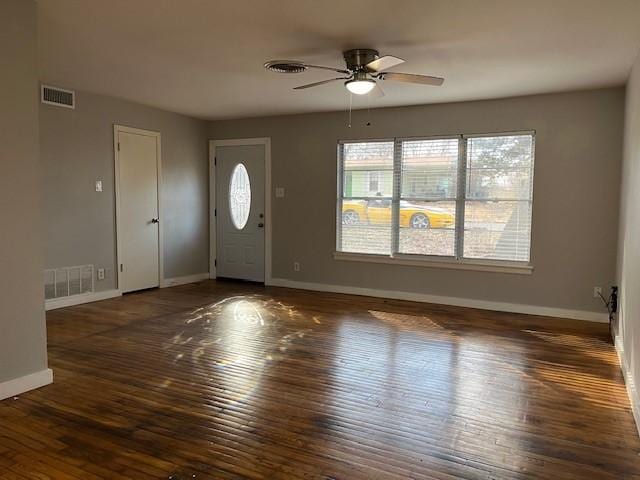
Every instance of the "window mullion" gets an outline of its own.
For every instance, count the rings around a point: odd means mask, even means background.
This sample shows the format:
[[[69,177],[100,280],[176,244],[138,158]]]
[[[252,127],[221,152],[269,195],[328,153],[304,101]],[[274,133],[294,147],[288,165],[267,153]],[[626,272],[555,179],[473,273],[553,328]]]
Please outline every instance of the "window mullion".
[[[400,209],[401,182],[402,176],[402,141],[398,139],[394,139],[393,173],[392,204],[392,222],[391,229],[392,233],[391,250],[391,256],[395,256],[399,251],[399,235],[400,231],[399,227]]]
[[[461,136],[459,140],[458,159],[458,172],[457,185],[456,208],[455,235],[455,257],[459,260],[463,258],[464,252],[464,237],[466,188],[467,174],[466,176],[467,150],[467,139]]]

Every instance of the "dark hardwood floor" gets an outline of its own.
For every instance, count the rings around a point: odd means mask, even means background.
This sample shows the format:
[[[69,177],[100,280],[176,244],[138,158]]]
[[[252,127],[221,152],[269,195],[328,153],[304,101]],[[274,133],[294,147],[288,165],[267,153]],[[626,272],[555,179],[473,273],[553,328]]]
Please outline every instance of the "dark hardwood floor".
[[[55,375],[55,384],[0,403],[0,479],[340,479],[640,479],[640,445],[615,352],[608,342],[606,325],[450,307],[208,281],[48,312],[49,359]]]

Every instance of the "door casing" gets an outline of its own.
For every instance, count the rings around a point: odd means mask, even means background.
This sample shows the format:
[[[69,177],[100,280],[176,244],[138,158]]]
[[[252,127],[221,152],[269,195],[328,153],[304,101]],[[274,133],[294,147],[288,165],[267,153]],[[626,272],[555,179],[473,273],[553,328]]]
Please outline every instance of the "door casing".
[[[209,217],[210,233],[209,237],[210,247],[210,279],[216,279],[216,270],[215,261],[217,257],[217,243],[216,220],[214,213],[217,207],[216,202],[216,170],[215,166],[216,148],[224,146],[235,146],[264,145],[265,157],[264,159],[265,165],[265,241],[264,245],[265,251],[265,278],[264,282],[266,286],[272,284],[272,243],[271,180],[271,140],[267,137],[253,138],[226,140],[211,140],[209,146],[209,192],[210,208]]]
[[[158,226],[158,245],[159,285],[161,288],[166,286],[164,279],[164,264],[163,259],[164,255],[163,242],[163,218],[162,185],[161,136],[160,132],[146,130],[120,125],[114,124],[114,172],[116,219],[116,273],[117,289],[121,294],[121,273],[120,262],[122,249],[121,242],[121,227],[120,222],[121,216],[120,193],[120,187],[119,176],[120,172],[119,161],[120,163],[119,152],[118,137],[120,132],[135,134],[153,137],[156,139],[157,155],[157,190],[158,212],[159,223]]]

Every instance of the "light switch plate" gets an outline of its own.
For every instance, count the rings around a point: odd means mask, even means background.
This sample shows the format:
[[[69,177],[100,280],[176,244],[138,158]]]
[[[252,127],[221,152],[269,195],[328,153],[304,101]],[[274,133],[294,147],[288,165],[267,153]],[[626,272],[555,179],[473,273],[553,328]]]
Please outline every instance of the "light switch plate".
[[[102,182],[101,180],[97,180],[96,182],[95,180],[95,191],[97,192],[101,192],[103,191]]]
[[[275,194],[276,198],[284,198],[285,196],[285,188],[283,187],[276,187],[275,190]]]

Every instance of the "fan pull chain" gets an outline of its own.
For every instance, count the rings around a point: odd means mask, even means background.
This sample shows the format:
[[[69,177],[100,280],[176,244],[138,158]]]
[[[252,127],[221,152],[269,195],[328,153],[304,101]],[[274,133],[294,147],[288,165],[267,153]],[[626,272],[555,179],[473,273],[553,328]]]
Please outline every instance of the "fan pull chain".
[[[353,98],[353,94],[350,93],[349,96],[349,113],[348,124],[348,128],[351,128],[352,124],[352,108]]]

